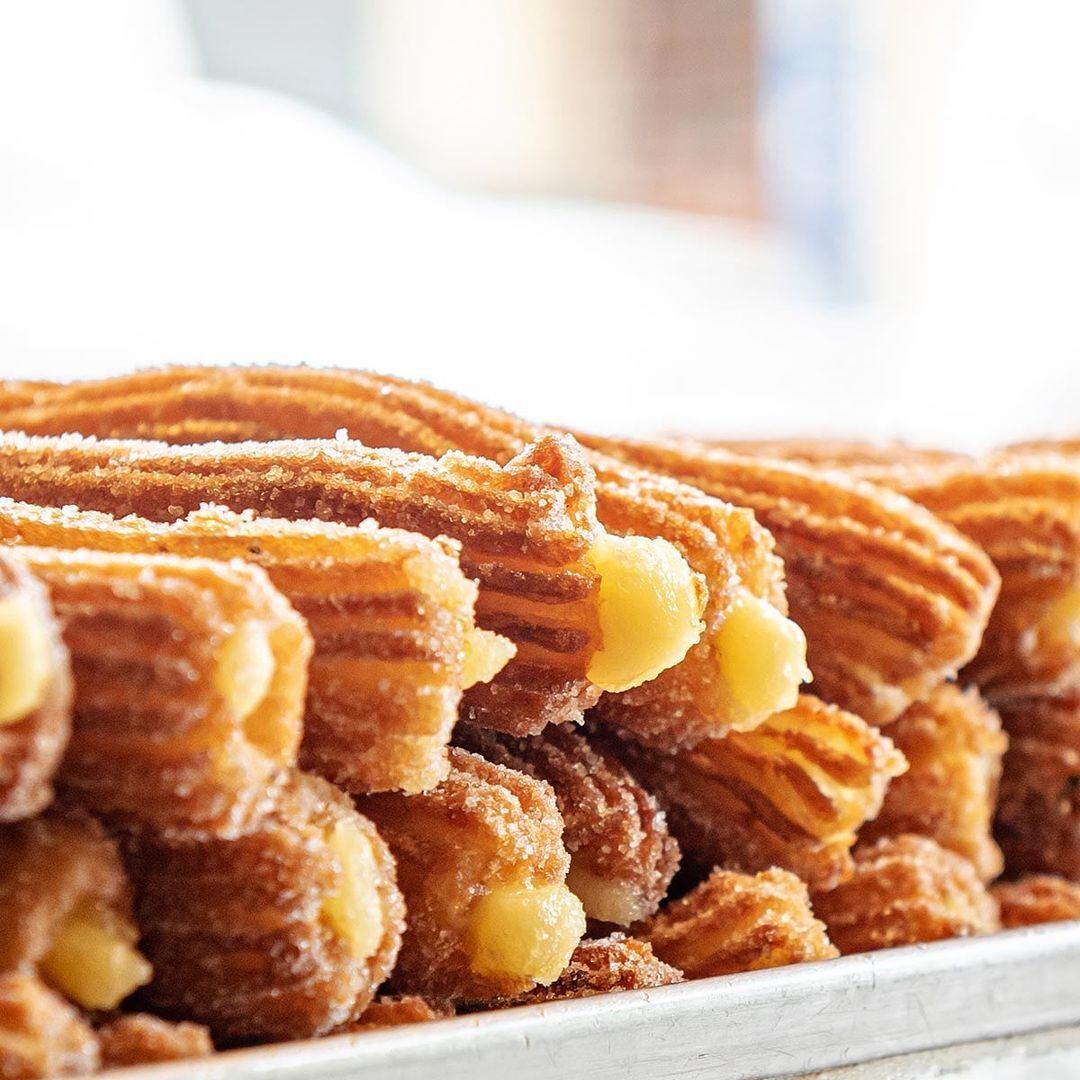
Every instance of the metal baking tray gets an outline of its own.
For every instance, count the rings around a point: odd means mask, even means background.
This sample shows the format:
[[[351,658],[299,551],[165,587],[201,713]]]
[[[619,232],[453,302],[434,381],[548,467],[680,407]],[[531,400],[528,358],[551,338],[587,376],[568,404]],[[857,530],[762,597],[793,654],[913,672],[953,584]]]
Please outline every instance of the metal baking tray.
[[[735,1080],[802,1073],[905,1053],[1080,1023],[1080,921],[1012,931],[989,937],[941,942],[759,972],[694,981],[675,986],[486,1013],[406,1027],[224,1053],[199,1061],[130,1069],[106,1074],[124,1080],[339,1080],[360,1076],[367,1080],[549,1080],[659,1080],[666,1077],[705,1077]]]

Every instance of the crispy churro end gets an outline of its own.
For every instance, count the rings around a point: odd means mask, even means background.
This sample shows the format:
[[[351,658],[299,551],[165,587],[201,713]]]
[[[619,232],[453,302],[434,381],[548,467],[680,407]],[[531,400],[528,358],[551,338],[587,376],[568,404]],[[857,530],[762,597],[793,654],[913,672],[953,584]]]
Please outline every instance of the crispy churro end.
[[[86,1009],[112,1009],[137,988],[149,982],[152,975],[151,965],[134,946],[136,932],[133,926],[109,909],[93,903],[85,903],[76,906],[65,919],[56,934],[51,948],[41,962],[41,972],[47,981],[71,1000]]]
[[[494,632],[475,627],[466,637],[462,675],[462,690],[468,689],[475,685],[491,681],[516,654],[517,648],[510,640]]]
[[[275,669],[275,659],[267,628],[258,620],[249,620],[238,626],[225,640],[219,652],[214,673],[214,682],[219,692],[227,699],[239,717],[250,718],[269,692]]]
[[[806,662],[806,638],[801,628],[764,600],[743,589],[732,603],[717,636],[719,666],[735,706],[747,726],[751,726],[767,716],[794,708],[798,700],[800,686],[812,678]]]
[[[45,617],[25,590],[17,590],[0,601],[0,726],[16,722],[41,705],[47,693],[53,662],[53,648],[49,628]]]
[[[585,931],[585,914],[580,900],[564,884],[539,887],[527,886],[494,888],[476,904],[470,928],[471,967],[478,975],[523,978],[548,986],[561,974]]]
[[[682,660],[704,631],[703,615],[707,598],[703,577],[695,573],[675,547],[666,540],[635,536],[621,537],[603,532],[590,548],[587,558],[600,575],[598,614],[603,644],[591,661],[587,674],[591,683],[609,692],[623,692],[651,679]]]
[[[376,952],[383,938],[385,927],[378,885],[379,873],[376,857],[370,841],[352,820],[340,820],[327,834],[327,843],[341,864],[342,876],[338,888],[323,901],[323,912],[337,933],[348,943],[356,960],[366,960]]]

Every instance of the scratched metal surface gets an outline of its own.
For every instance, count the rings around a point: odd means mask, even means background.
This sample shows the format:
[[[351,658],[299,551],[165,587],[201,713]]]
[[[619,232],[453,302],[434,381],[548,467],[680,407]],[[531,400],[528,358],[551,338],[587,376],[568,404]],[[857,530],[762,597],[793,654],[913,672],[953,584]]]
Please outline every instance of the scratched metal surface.
[[[366,1080],[549,1080],[627,1080],[698,1077],[734,1080],[804,1073],[901,1054],[1080,1023],[1080,921],[1014,931],[987,938],[938,943],[768,971],[691,982],[677,986],[477,1015],[418,1026],[226,1053],[201,1061],[127,1070],[115,1075],[122,1080],[335,1080],[362,1076]]]

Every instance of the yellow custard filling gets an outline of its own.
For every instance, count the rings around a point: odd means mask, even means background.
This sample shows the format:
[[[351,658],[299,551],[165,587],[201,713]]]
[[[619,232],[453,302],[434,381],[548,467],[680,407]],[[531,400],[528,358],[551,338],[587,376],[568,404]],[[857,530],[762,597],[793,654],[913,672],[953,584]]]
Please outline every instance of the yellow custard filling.
[[[30,597],[16,591],[0,602],[0,725],[14,723],[28,715],[41,705],[46,695],[52,667],[52,652],[49,629],[42,615]]]
[[[352,821],[340,821],[328,834],[327,843],[342,865],[342,876],[337,890],[323,900],[323,912],[335,932],[347,942],[356,960],[366,960],[376,952],[382,940],[385,928],[378,885],[379,873],[376,857],[369,839]]]
[[[475,628],[466,636],[462,678],[462,689],[467,689],[477,684],[488,682],[495,677],[516,653],[516,646],[508,639],[491,631]]]
[[[265,698],[270,688],[275,670],[275,660],[268,632],[262,624],[253,620],[242,624],[226,639],[219,652],[214,675],[215,686],[241,719],[249,717]]]
[[[566,884],[582,902],[587,917],[625,927],[647,915],[648,911],[643,909],[640,889],[635,883],[601,876],[585,865],[578,856],[572,856]]]
[[[1071,586],[1052,602],[1039,621],[1039,636],[1050,643],[1067,647],[1080,648],[1080,586]]]

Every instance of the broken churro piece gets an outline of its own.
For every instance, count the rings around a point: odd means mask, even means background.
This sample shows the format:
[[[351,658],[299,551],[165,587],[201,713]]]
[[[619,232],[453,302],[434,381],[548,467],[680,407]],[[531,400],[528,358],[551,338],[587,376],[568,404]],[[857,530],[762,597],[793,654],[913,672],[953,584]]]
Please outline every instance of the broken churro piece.
[[[507,463],[545,433],[543,428],[433,387],[366,372],[278,368],[173,368],[72,386],[32,387],[15,394],[0,420],[5,426],[45,434],[79,431],[105,437],[159,438],[176,443],[330,437],[342,430],[367,444],[438,455],[453,449]],[[722,660],[740,649],[744,634],[723,636],[728,609],[736,602],[753,596],[785,615],[782,565],[774,553],[772,539],[747,510],[729,505],[689,486],[592,452],[587,459],[596,473],[597,516],[611,535],[666,538],[705,579],[708,591],[704,635],[677,664],[675,655],[686,639],[685,622],[653,619],[653,636],[673,654],[672,667],[638,687],[600,698],[601,713],[659,746],[685,745],[733,729],[749,729],[770,713],[793,705],[805,673],[800,631],[752,604],[745,604],[743,624],[751,632],[753,671],[729,681],[732,665]],[[679,613],[693,607],[683,598],[669,610]],[[625,681],[620,677],[605,684],[610,691]],[[564,709],[556,721],[576,718]],[[660,581],[656,590],[666,595],[667,583]],[[396,523],[375,512],[384,525]]]
[[[0,498],[0,541],[32,545],[242,560],[258,564],[305,619],[314,638],[301,755],[302,765],[354,791],[421,790],[437,783],[446,773],[446,748],[464,688],[492,678],[515,650],[507,640],[475,626],[476,585],[459,570],[457,545],[365,522],[356,528],[317,521],[288,522],[214,508],[201,509],[174,523],[160,523],[133,516],[118,519],[94,511],[36,506]],[[258,689],[248,645],[242,637],[233,640],[250,655],[244,683],[247,692]]]
[[[98,1041],[95,1034],[76,1009],[33,976],[16,972],[0,973],[0,1077],[4,1080],[40,1080],[60,1076],[86,1075],[97,1071],[100,1063]]]
[[[373,819],[395,855],[409,919],[392,986],[398,991],[458,1002],[480,1002],[525,992],[537,983],[550,984],[561,974],[586,927],[581,903],[565,884],[570,859],[562,841],[563,823],[549,785],[459,749],[453,749],[450,776],[432,791],[416,795],[380,794],[359,798],[358,806]]]
[[[814,910],[827,926],[830,937],[842,954],[865,952],[885,948],[993,932],[1000,927],[997,906],[970,862],[926,837],[907,835],[884,838],[855,850],[855,873],[845,882],[829,890],[813,893]]]
[[[984,882],[999,876],[1003,867],[1002,853],[992,838],[992,825],[1006,743],[1000,719],[973,688],[965,691],[946,683],[933,692],[926,701],[913,705],[887,729],[890,737],[909,762],[909,770],[890,784],[880,813],[859,832],[862,841],[908,833],[926,836],[971,861]]]
[[[107,1069],[202,1057],[212,1054],[214,1048],[208,1030],[201,1025],[188,1022],[171,1022],[146,1013],[117,1016],[100,1027],[97,1032],[100,1045],[102,1066]]]
[[[705,740],[692,749],[668,755],[644,748],[630,740],[596,730],[602,748],[620,758],[657,797],[687,861],[705,870],[715,865],[751,873],[777,866],[790,870],[817,887],[834,884],[851,872],[850,852],[857,830],[877,813],[890,780],[904,771],[906,763],[889,739],[857,717],[803,694],[795,708],[772,716],[752,732],[732,732],[721,739]]]
[[[459,744],[491,761],[550,783],[565,824],[564,841],[571,858],[567,884],[580,899],[589,918],[624,926],[653,914],[666,892],[679,863],[678,847],[669,834],[664,816],[656,801],[615,758],[592,746],[584,735],[567,727],[549,728],[541,735],[521,740],[464,725],[457,734]]]
[[[651,945],[655,954],[693,979],[833,958],[839,954],[830,942],[823,924],[813,916],[805,884],[791,873],[774,868],[752,876],[719,869],[687,895],[669,904],[635,931]]]
[[[223,444],[175,447],[159,443],[84,440],[76,437],[31,439],[11,434],[0,436],[0,491],[32,503],[59,506],[72,502],[82,508],[171,522],[207,502],[285,519],[327,518],[352,526],[372,516],[381,524],[433,536],[448,535],[462,542],[461,565],[481,585],[476,609],[479,625],[513,640],[518,652],[493,680],[473,687],[465,696],[465,713],[480,723],[519,734],[535,733],[551,722],[577,720],[605,689],[621,688],[679,661],[700,632],[706,589],[677,554],[658,541],[619,545],[596,521],[593,473],[569,437],[545,437],[503,466],[455,452],[436,459],[342,441]],[[650,633],[627,633],[627,616],[639,621]],[[481,656],[475,672],[479,678],[495,665]]]
[[[991,891],[1000,908],[1002,926],[1007,929],[1059,921],[1080,920],[1080,883],[1069,881],[1059,876],[1047,875],[1031,875],[1015,881],[999,883],[993,886]]]
[[[130,890],[115,846],[95,821],[80,812],[51,811],[40,817],[0,827],[0,909],[5,912],[4,934],[0,935],[0,971],[32,970],[57,991],[86,1010],[112,1009],[151,977],[150,965],[137,948],[138,932],[132,919]]]
[[[0,556],[0,823],[26,818],[43,809],[53,797],[52,780],[70,736],[72,689],[68,654],[61,641],[59,628],[46,592],[17,556],[4,554]]]
[[[191,559],[22,548],[19,554],[50,591],[72,659],[75,687],[73,734],[58,779],[81,804],[119,825],[222,835],[236,834],[258,817],[283,767],[296,761],[311,640],[303,621],[257,567]]]
[[[430,1001],[417,995],[380,995],[367,1008],[356,1022],[343,1028],[341,1032],[381,1029],[454,1017],[454,1008],[447,1003]]]
[[[393,860],[372,824],[355,812],[345,795],[318,778],[295,772],[281,790],[270,812],[248,833],[235,839],[171,840],[140,833],[128,841],[128,862],[137,893],[137,915],[146,952],[154,964],[154,978],[145,991],[146,1001],[165,1014],[205,1023],[217,1038],[228,1040],[304,1038],[324,1033],[358,1017],[393,967],[402,933],[403,905],[395,884]]]

